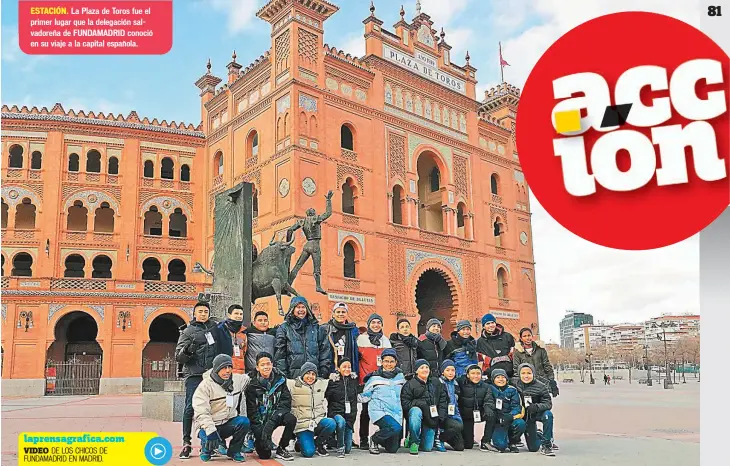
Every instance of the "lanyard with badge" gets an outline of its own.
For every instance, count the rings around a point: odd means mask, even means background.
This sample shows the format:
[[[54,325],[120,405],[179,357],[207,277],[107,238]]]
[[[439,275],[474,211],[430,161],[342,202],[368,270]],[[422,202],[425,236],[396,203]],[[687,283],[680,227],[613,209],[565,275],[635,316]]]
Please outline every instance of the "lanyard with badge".
[[[206,333],[205,331],[205,337],[209,346],[215,344],[215,341],[211,333],[212,332],[207,331]]]
[[[233,354],[236,358],[241,356],[241,351],[238,340],[236,335],[234,335],[233,340]]]

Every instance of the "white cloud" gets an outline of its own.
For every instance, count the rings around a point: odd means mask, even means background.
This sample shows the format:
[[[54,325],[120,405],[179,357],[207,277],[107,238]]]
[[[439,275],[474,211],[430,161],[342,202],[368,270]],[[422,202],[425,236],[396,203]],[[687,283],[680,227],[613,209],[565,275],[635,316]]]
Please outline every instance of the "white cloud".
[[[452,61],[456,63],[461,63],[465,62],[465,52],[469,49],[470,44],[475,45],[472,38],[473,34],[473,30],[466,28],[457,28],[453,29],[449,29],[445,37],[446,43],[452,47],[450,56]]]
[[[237,34],[249,28],[255,18],[255,14],[264,3],[260,0],[204,0],[203,4],[212,8],[213,10],[225,13],[228,19],[227,26],[229,33],[233,34]]]
[[[465,11],[471,0],[421,0],[421,12],[429,15],[433,21],[438,22],[443,25],[447,25],[461,13]],[[415,2],[412,2],[412,9],[406,13],[406,18],[415,16]]]
[[[114,115],[121,114],[126,117],[134,108],[131,104],[124,102],[112,101],[102,98],[95,99],[84,97],[70,97],[62,101],[62,105],[66,111],[73,109],[76,112],[83,110],[87,113],[92,111],[96,114],[103,112],[104,114],[113,113]],[[144,118],[144,115],[139,116]],[[124,94],[129,95],[128,92]]]
[[[27,73],[34,71],[39,63],[49,59],[49,55],[31,55],[27,54],[20,49],[18,31],[17,27],[8,27],[2,29],[2,47],[0,55],[0,60],[7,66],[13,67]]]
[[[535,198],[531,196],[532,220],[538,304],[541,338],[559,342],[559,322],[568,308],[593,314],[595,319],[609,323],[636,322],[665,313],[699,312],[699,241],[697,236],[672,246],[649,251],[620,251],[596,245],[577,237],[559,224],[546,212]],[[623,11],[649,11],[672,16],[695,26],[699,24],[701,7],[698,0],[671,2],[662,0],[512,0],[510,2],[494,1],[490,22],[497,28],[508,29],[523,22],[526,10],[538,18],[536,25],[507,40],[502,40],[503,56],[512,65],[505,68],[505,80],[519,87],[523,86],[532,68],[544,51],[562,35],[581,23],[601,15]]]
[[[356,57],[361,57],[365,55],[365,40],[362,33],[356,33],[346,37],[343,41],[329,45],[336,47],[337,49]]]

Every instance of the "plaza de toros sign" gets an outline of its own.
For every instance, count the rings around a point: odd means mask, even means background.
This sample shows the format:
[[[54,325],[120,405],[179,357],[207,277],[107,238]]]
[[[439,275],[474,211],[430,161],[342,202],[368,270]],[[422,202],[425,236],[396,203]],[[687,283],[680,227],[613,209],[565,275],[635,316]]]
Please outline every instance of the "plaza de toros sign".
[[[421,52],[416,51],[416,57],[411,56],[403,53],[386,44],[383,44],[383,57],[388,60],[412,71],[430,80],[459,93],[466,95],[466,90],[465,81],[439,70],[437,66],[437,59]]]

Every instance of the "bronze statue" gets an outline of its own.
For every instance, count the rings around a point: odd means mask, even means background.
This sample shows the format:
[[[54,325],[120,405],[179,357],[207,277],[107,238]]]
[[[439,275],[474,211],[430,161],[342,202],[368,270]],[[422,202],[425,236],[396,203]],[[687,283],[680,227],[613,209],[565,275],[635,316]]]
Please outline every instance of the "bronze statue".
[[[287,230],[287,240],[293,239],[293,235],[298,229],[302,229],[307,240],[299,257],[296,264],[289,274],[289,285],[293,283],[300,269],[311,255],[313,264],[313,271],[316,287],[316,291],[326,295],[327,293],[321,286],[321,256],[320,241],[322,236],[321,231],[321,224],[331,216],[332,212],[332,201],[333,191],[329,190],[326,197],[326,211],[321,215],[316,215],[315,209],[311,208],[307,209],[305,218],[299,220]]]
[[[263,249],[253,263],[252,270],[252,303],[255,303],[256,299],[271,296],[276,296],[279,314],[284,315],[281,299],[281,295],[294,296],[300,295],[292,287],[289,278],[289,269],[291,257],[295,251],[292,245],[294,238],[287,241],[276,241],[274,236],[267,247]]]

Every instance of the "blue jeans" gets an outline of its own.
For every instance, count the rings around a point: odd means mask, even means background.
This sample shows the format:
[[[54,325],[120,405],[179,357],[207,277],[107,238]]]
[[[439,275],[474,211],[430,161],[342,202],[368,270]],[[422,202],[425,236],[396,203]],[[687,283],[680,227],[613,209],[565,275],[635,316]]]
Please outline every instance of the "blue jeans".
[[[400,440],[402,433],[402,427],[400,423],[391,416],[387,415],[375,422],[375,425],[379,427],[379,429],[371,438],[371,440],[384,447],[388,453],[396,453],[400,445]]]
[[[221,440],[231,437],[230,443],[228,447],[228,456],[232,456],[241,452],[246,435],[250,428],[250,423],[248,418],[243,416],[238,416],[229,420],[225,423],[215,427]],[[199,429],[198,436],[201,441],[202,445],[201,449],[203,453],[211,454],[206,448],[207,436],[204,429]]]
[[[411,443],[419,444],[419,449],[426,452],[432,451],[435,439],[435,429],[426,427],[422,427],[423,413],[421,409],[417,407],[413,407],[409,410],[408,417],[409,439]]]
[[[349,427],[346,421],[343,416],[339,415],[335,415],[334,420],[336,424],[337,446],[339,448],[345,447],[345,452],[349,454],[351,452],[352,446],[353,429]]]
[[[538,451],[540,445],[551,446],[553,437],[553,414],[549,409],[540,413],[534,418],[529,419],[526,423],[525,437],[528,450],[532,452]],[[543,427],[542,435],[539,435],[537,431],[537,423],[538,421],[542,423]]]
[[[516,419],[509,425],[509,429],[500,425],[496,425],[492,436],[492,442],[495,447],[501,450],[506,450],[509,446],[511,444],[517,443],[526,430],[526,422],[522,419]]]
[[[313,431],[307,430],[297,433],[296,436],[301,448],[301,453],[303,457],[310,458],[314,456],[317,446],[325,439],[329,438],[336,431],[336,423],[334,419],[330,418],[322,418]]]
[[[184,383],[185,387],[185,406],[182,419],[183,433],[183,444],[191,444],[191,435],[194,412],[192,404],[192,400],[194,393],[198,386],[202,381],[202,375],[198,376],[189,376],[186,378]]]

